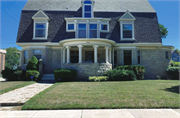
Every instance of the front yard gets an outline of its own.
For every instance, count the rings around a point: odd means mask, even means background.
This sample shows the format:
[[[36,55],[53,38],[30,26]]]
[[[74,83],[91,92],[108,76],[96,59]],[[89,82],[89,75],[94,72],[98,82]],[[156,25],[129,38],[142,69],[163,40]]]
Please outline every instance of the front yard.
[[[19,88],[32,84],[36,83],[35,82],[29,81],[7,81],[3,82],[0,82],[0,94],[2,94],[9,91]]]
[[[179,89],[179,80],[145,80],[143,81],[137,81],[115,82],[73,82],[61,83],[57,83],[51,87],[40,93],[32,98],[27,102],[25,104],[22,108],[23,110],[32,109],[47,109],[45,110],[52,109],[100,109],[104,109],[127,108],[179,108],[179,96],[180,98]]]

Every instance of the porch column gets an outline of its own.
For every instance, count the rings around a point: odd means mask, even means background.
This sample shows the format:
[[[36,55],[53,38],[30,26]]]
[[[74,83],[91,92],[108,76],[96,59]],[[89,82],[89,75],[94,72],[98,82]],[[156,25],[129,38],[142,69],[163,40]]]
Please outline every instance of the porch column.
[[[94,63],[98,63],[97,58],[97,48],[100,46],[97,45],[92,46],[94,47]]]
[[[109,63],[111,63],[111,48],[109,48]]]
[[[67,50],[67,63],[70,63],[70,47],[68,46],[66,46]]]
[[[79,63],[82,63],[82,48],[83,46],[82,45],[78,45],[79,51]]]
[[[108,60],[108,53],[109,47],[107,46],[105,47],[106,51],[106,60],[105,58],[107,64],[108,62],[109,64]]]
[[[65,52],[66,48],[63,48],[63,64],[65,64]]]

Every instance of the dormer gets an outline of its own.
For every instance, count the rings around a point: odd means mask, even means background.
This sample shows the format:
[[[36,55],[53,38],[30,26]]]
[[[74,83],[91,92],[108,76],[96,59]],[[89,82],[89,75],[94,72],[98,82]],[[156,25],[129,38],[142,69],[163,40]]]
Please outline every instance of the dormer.
[[[49,21],[50,20],[48,16],[41,10],[39,10],[32,18],[34,21],[33,36],[33,40],[47,40],[48,33],[48,29]]]
[[[127,41],[131,40],[129,41],[135,40],[134,33],[134,22],[136,19],[127,9],[126,14],[125,12],[119,20],[118,20],[120,23],[120,27],[121,31],[120,29],[121,32],[120,33],[121,39],[119,40],[123,41]]]
[[[83,0],[81,1],[82,7],[82,17],[85,18],[93,18],[94,16],[93,9],[93,5],[94,7],[95,1],[93,0]]]

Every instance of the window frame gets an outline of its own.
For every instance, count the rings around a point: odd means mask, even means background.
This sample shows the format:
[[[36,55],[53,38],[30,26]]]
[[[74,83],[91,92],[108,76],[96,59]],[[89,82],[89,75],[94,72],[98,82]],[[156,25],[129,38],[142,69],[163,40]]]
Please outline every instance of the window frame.
[[[34,20],[34,24],[33,33],[33,40],[47,40],[48,32],[48,24],[49,24],[47,20]],[[45,24],[45,37],[36,37],[36,24]]]
[[[97,32],[96,31],[97,35],[96,38],[98,38],[98,24],[96,23],[89,23],[88,26],[89,24],[88,28],[89,26],[88,30],[89,28],[88,33],[88,38],[90,38],[90,32],[91,28],[90,30],[90,25],[93,24],[97,25],[97,30],[96,28]]]
[[[100,26],[100,32],[109,32],[109,23],[101,23]],[[102,25],[107,25],[107,30],[102,30],[101,27],[102,29]]]
[[[42,58],[42,50],[38,49],[33,49],[33,56],[35,56],[34,51],[36,50],[41,51],[41,60]],[[38,59],[38,61],[39,61],[39,60]]]
[[[94,16],[93,9],[93,5],[91,4],[84,4],[83,6],[83,10],[82,14],[83,18],[93,18]],[[85,10],[85,6],[91,6],[91,17],[85,17],[85,12],[86,14]],[[88,13],[89,13],[89,12],[88,11]]]
[[[134,35],[134,21],[120,21],[120,35],[121,39],[119,40],[124,41],[125,41],[132,40],[130,41],[135,40]],[[123,38],[123,25],[126,25],[124,24],[128,24],[132,25],[132,38]]]
[[[85,24],[86,26],[86,37],[82,37],[85,38],[89,37],[88,36],[88,24],[86,23],[78,23],[77,26],[78,24],[77,33],[77,37],[80,38],[79,35],[79,24]]]
[[[70,22],[66,21],[66,31],[69,32],[74,32],[76,29],[76,23],[73,22],[75,21]],[[69,30],[68,28],[68,24],[69,25],[72,24],[74,25],[74,29],[73,30]]]
[[[24,50],[23,53],[23,64],[29,64],[28,63],[28,50]],[[25,52],[27,52],[27,62],[25,63]]]

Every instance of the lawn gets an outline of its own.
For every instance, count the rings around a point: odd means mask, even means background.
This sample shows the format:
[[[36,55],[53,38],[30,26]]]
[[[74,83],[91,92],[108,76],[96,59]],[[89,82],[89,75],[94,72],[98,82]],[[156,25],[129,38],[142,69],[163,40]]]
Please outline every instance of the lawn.
[[[137,81],[115,82],[77,82],[57,83],[44,91],[36,95],[23,105],[22,109],[25,110],[29,109],[34,110],[38,110],[42,109],[47,110],[52,109],[50,110],[65,109],[104,109],[127,108],[179,108],[179,96],[180,98],[179,89],[179,80],[145,80],[143,81]]]
[[[2,94],[9,91],[19,88],[29,85],[34,83],[36,82],[28,81],[8,81],[4,82],[0,82],[0,94]]]

